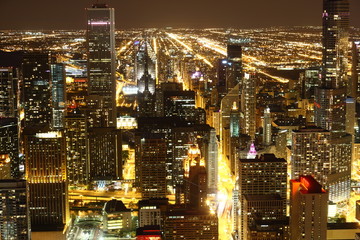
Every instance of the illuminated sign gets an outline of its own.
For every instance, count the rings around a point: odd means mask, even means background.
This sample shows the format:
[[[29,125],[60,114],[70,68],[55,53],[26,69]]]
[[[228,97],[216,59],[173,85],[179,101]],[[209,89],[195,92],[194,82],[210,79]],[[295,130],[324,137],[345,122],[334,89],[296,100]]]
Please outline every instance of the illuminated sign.
[[[133,129],[137,128],[138,124],[137,123],[136,118],[131,117],[127,116],[125,116],[117,118],[117,128],[120,129]]]
[[[54,132],[38,133],[37,132],[36,137],[39,138],[58,138],[62,136],[61,132],[52,131]]]
[[[124,86],[122,89],[123,94],[126,95],[136,95],[138,92],[138,88],[139,87],[130,85],[128,86]]]
[[[91,25],[106,25],[110,24],[110,22],[104,21],[98,21],[96,22],[90,22]]]

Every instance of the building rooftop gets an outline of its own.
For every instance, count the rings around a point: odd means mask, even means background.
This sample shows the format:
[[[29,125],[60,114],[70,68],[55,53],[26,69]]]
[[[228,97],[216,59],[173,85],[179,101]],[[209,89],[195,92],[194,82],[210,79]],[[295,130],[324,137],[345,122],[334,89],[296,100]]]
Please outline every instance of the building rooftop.
[[[261,201],[278,200],[283,200],[283,198],[278,194],[244,194],[245,199],[248,201]]]
[[[357,222],[348,222],[344,223],[328,223],[327,226],[328,230],[341,229],[360,229],[360,224]]]
[[[300,130],[293,130],[293,132],[300,133],[315,132],[322,132],[327,133],[331,134],[330,133],[329,131],[324,129],[320,127],[314,126],[307,126],[307,127],[299,129]]]
[[[26,180],[10,179],[3,179],[1,180],[0,181],[0,189],[8,189],[21,188],[25,188],[26,186]]]
[[[106,213],[117,212],[130,212],[131,210],[126,208],[123,202],[119,200],[114,199],[105,203],[104,207],[104,211],[108,212]]]
[[[250,162],[248,163],[255,162],[285,162],[286,164],[286,160],[282,158],[278,158],[273,154],[267,154],[267,153],[265,154],[257,155],[255,159],[240,159],[240,162],[245,163]]]

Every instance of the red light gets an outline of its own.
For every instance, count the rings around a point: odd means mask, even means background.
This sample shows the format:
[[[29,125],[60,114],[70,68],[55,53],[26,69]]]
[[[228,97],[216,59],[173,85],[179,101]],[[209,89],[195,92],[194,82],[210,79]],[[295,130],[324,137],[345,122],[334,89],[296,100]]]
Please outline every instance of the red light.
[[[300,180],[304,187],[308,189],[310,188],[311,184],[310,183],[305,177],[301,177]]]
[[[161,237],[159,236],[151,235],[147,235],[145,236],[137,236],[137,240],[161,240]]]

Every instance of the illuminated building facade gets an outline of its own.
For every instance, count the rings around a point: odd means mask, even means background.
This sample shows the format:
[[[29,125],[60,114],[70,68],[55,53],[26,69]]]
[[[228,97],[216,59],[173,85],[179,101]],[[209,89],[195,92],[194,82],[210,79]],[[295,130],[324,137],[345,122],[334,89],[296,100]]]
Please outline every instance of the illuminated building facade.
[[[90,173],[88,157],[87,133],[86,124],[86,119],[84,115],[71,114],[65,117],[65,133],[66,143],[67,173],[67,177],[69,185],[87,185],[90,180]]]
[[[65,74],[65,65],[63,64],[58,63],[56,64],[51,64],[50,66],[51,78],[51,90],[52,112],[52,128],[55,129],[63,129],[64,127],[64,122],[65,108],[66,98],[65,100],[66,95],[65,90],[66,86],[65,79],[66,75]]]
[[[22,103],[24,107],[24,126],[29,127],[50,126],[52,117],[51,102],[50,79],[50,58],[48,53],[32,52],[24,54],[22,69],[23,78],[22,87]]]
[[[222,150],[223,154],[229,158],[231,146],[230,141],[231,140],[230,133],[230,117],[234,104],[239,102],[239,89],[240,83],[233,88],[222,98],[221,103],[220,111],[221,115],[220,122],[220,135],[222,143]]]
[[[319,127],[323,128],[332,132],[335,137],[342,133],[346,131],[346,88],[316,88],[315,93],[315,101],[314,105],[315,113],[315,124]]]
[[[186,182],[187,186],[188,184],[187,191],[188,189],[186,199],[188,202],[189,207],[196,209],[206,209],[207,207],[206,201],[207,197],[207,175],[205,166],[200,164],[200,162],[196,162],[196,165],[192,166],[190,166],[189,176]]]
[[[321,79],[321,88],[340,88],[346,86],[347,82],[346,75],[348,61],[347,58],[348,53],[349,25],[350,13],[348,0],[323,0],[323,14],[322,18],[323,24],[323,33],[322,37],[323,53]]]
[[[30,236],[30,221],[28,201],[27,185],[25,180],[0,180],[0,209],[1,213],[0,218],[0,238],[8,240],[26,240],[31,239]]]
[[[141,156],[139,164],[138,173],[140,180],[140,187],[142,195],[142,199],[159,198],[165,198],[167,193],[166,180],[166,144],[165,140],[162,135],[151,135],[142,137],[139,152]]]
[[[67,189],[65,139],[62,132],[41,132],[43,133],[29,134],[25,134],[26,177],[29,188],[29,204],[31,220],[31,225],[33,230],[62,230],[68,219],[68,198]]]
[[[334,202],[346,201],[350,195],[351,160],[352,153],[351,144],[351,135],[344,135],[335,139],[331,137],[331,132],[320,128],[310,127],[293,131],[291,166],[291,178],[297,178],[301,175],[313,175],[315,179],[329,191],[329,199]]]
[[[294,240],[307,239],[327,239],[327,215],[328,199],[329,195],[315,179],[311,176],[300,176],[299,179],[290,180],[291,189],[290,202],[290,239]]]
[[[248,194],[256,195],[277,194],[283,199],[286,199],[287,179],[287,163],[285,159],[277,158],[272,154],[265,154],[258,156],[254,159],[240,159],[239,164],[239,176],[238,180],[239,192],[239,210],[240,216],[239,216],[240,231],[239,236],[244,240],[246,236],[245,223],[245,217],[244,213],[245,205],[245,195]]]
[[[314,127],[310,127],[293,131],[292,135],[291,168],[291,179],[297,179],[301,175],[313,175],[316,180],[321,184],[327,185],[330,169],[330,148],[331,150],[330,141],[330,132],[321,128]]]
[[[266,146],[268,146],[272,144],[272,121],[270,109],[268,106],[264,111],[263,128],[263,144]]]
[[[115,199],[112,200],[105,203],[102,215],[103,215],[104,219],[103,218],[104,231],[111,234],[112,233],[117,233],[121,230],[128,231],[132,228],[132,223],[131,210],[126,208],[122,201],[119,201]]]
[[[227,84],[227,87],[228,91],[242,81],[242,76],[243,72],[242,65],[242,46],[239,44],[237,44],[229,42],[227,45],[227,57],[228,63],[226,80]]]
[[[9,67],[0,67],[0,96],[2,96],[0,99],[0,117],[15,117],[15,116],[17,112],[17,106],[18,94],[17,96],[18,88],[18,76],[17,78],[18,73],[17,68]]]
[[[137,82],[138,89],[140,93],[143,93],[145,89],[145,80],[143,77],[146,69],[149,75],[148,89],[153,95],[155,92],[156,83],[155,64],[156,58],[155,54],[147,40],[141,42],[137,42],[136,46],[134,47],[136,48],[135,55],[135,79]]]
[[[217,141],[216,132],[214,128],[213,127],[210,131],[208,148],[207,155],[206,157],[205,155],[206,162],[205,160],[206,165],[207,177],[208,189],[208,193],[210,194],[215,193],[217,192],[218,184],[218,145]]]
[[[281,220],[285,219],[286,215],[286,199],[279,196],[281,195],[275,194],[256,195],[248,194],[244,194],[244,205],[243,214],[244,218],[243,225],[243,230],[244,240],[247,239],[251,240],[251,228],[255,226],[256,220]]]
[[[308,68],[310,69],[306,69],[302,76],[303,83],[302,81],[301,85],[302,83],[302,97],[306,99],[314,99],[315,97],[315,88],[318,87],[319,82],[319,78],[320,70],[319,68]]]
[[[139,227],[152,226],[158,226],[162,228],[163,226],[165,214],[167,212],[169,204],[167,198],[161,198],[157,199],[154,199],[142,200],[138,202],[139,212]]]
[[[87,142],[90,176],[90,181],[101,180],[114,180],[122,178],[122,158],[121,154],[122,150],[121,134],[120,130],[113,127],[106,128],[92,128],[88,129]]]
[[[0,118],[0,157],[3,161],[1,175],[3,180],[6,176],[6,178],[12,178],[16,179],[21,178],[24,173],[24,164],[22,159],[19,155],[19,147],[18,124],[18,118]]]
[[[116,56],[115,49],[115,24],[114,9],[109,7],[105,4],[96,3],[91,8],[87,8],[87,54],[88,60],[87,64],[88,76],[88,92],[90,96],[96,96],[98,103],[94,106],[88,106],[90,114],[89,118],[93,118],[95,122],[99,121],[103,123],[99,127],[109,127],[116,126],[116,97],[115,60]],[[103,114],[92,114],[92,112],[96,112],[101,110]],[[96,118],[104,118],[101,120]]]
[[[241,112],[243,113],[243,117],[241,119],[242,133],[245,134],[249,135],[253,140],[255,139],[256,127],[256,81],[257,81],[254,75],[252,74],[245,74],[242,85],[241,92]]]
[[[348,62],[347,57],[348,53],[349,25],[349,17],[350,13],[348,0],[323,0],[323,33],[322,37],[323,53],[322,65],[320,83],[315,93],[315,121],[316,125],[330,131],[334,134],[345,131],[345,100],[348,93],[346,86],[348,85],[347,74],[347,66]]]
[[[353,97],[358,101],[360,101],[360,41],[355,41],[353,42],[352,55],[352,80],[350,85],[349,88],[352,91],[350,96]]]
[[[195,240],[199,239],[206,240],[218,240],[218,219],[216,214],[208,214],[207,212],[184,210],[186,209],[173,209],[168,212],[165,219],[164,235],[166,236],[166,239],[180,239]]]
[[[162,233],[160,227],[156,225],[152,226],[141,227],[136,229],[136,240],[160,240],[165,239],[162,237]]]
[[[339,137],[331,139],[331,151],[330,174],[328,177],[328,182],[327,186],[323,185],[328,190],[329,194],[329,200],[335,202],[335,203],[340,202],[348,201],[350,197],[351,189],[351,175],[352,141],[352,136],[348,134],[344,134]]]

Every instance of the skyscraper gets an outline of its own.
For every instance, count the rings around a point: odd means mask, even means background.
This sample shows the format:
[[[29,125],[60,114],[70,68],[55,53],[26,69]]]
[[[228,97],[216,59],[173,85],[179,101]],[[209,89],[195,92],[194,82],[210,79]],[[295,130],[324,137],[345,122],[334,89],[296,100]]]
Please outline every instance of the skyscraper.
[[[242,132],[248,135],[252,138],[250,139],[255,139],[256,127],[256,79],[254,75],[252,74],[245,74],[241,90],[241,110],[243,114],[243,116],[241,120]]]
[[[121,131],[115,128],[109,127],[107,128],[92,128],[88,129],[88,142],[87,148],[89,149],[88,156],[90,168],[90,180],[94,181],[103,180],[114,180],[122,178],[122,171],[121,150],[122,146],[121,137]]]
[[[348,93],[346,86],[348,85],[347,74],[347,62],[349,30],[349,0],[323,0],[323,33],[322,37],[323,53],[322,65],[320,82],[315,94],[315,121],[316,125],[332,132],[335,136],[340,132],[345,132],[345,100]]]
[[[243,70],[242,67],[242,46],[239,44],[232,43],[231,40],[227,45],[227,57],[228,63],[226,81],[227,89],[228,91],[242,81]]]
[[[246,239],[246,226],[244,222],[246,218],[244,208],[245,210],[245,194],[261,195],[270,194],[279,194],[281,199],[286,199],[287,179],[287,162],[281,158],[277,158],[272,154],[262,154],[264,155],[258,156],[254,159],[240,159],[239,166],[239,176],[238,180],[239,190],[239,208],[240,217],[239,215],[240,233],[241,239]]]
[[[115,22],[114,9],[109,7],[105,4],[96,3],[91,8],[87,8],[87,51],[88,63],[87,67],[88,73],[88,92],[90,96],[99,96],[98,100],[100,104],[90,108],[89,112],[100,111],[101,115],[90,114],[90,118],[104,118],[102,126],[96,126],[99,127],[115,126],[116,114],[116,97],[115,60],[116,56],[115,49]]]
[[[52,128],[55,129],[63,129],[64,127],[65,104],[66,101],[65,96],[66,98],[65,89],[65,65],[63,64],[57,63],[59,64],[51,64],[50,66],[51,78],[51,85],[52,119]]]
[[[16,74],[17,72],[17,68],[7,67],[5,68],[0,68],[0,96],[2,96],[0,99],[0,117],[15,117],[15,115],[17,111],[17,97],[18,83]]]
[[[28,201],[27,185],[25,180],[0,180],[0,213],[1,211],[0,220],[0,239],[13,240],[26,240],[30,239],[30,221]]]
[[[311,176],[299,176],[301,177],[290,181],[291,186],[290,205],[290,237],[292,240],[323,239],[327,239],[327,216],[328,194],[316,180]]]
[[[345,87],[347,84],[347,57],[348,53],[349,25],[350,13],[348,0],[323,0],[323,13],[322,17],[323,25],[323,34],[322,36],[323,52],[321,80],[320,88],[338,88]]]
[[[331,150],[330,141],[330,132],[321,128],[313,127],[308,127],[295,131],[294,130],[292,134],[291,177],[292,179],[296,179],[300,177],[300,175],[313,175],[317,181],[321,184],[326,185],[328,184],[328,177],[330,173],[330,148]]]
[[[140,148],[141,157],[141,161],[139,164],[139,172],[138,172],[140,179],[140,187],[143,199],[156,198],[162,198],[166,197],[167,190],[166,185],[166,146],[164,136],[158,134],[156,135],[152,134],[143,138],[142,137]]]
[[[352,91],[350,96],[354,98],[358,101],[360,100],[360,41],[355,41],[353,42],[352,55],[352,74],[351,78],[352,78],[351,84],[349,87]]]
[[[24,127],[39,127],[40,124],[43,127],[50,127],[52,115],[51,104],[50,77],[50,57],[48,53],[34,52],[25,53],[24,55],[22,67],[23,80],[22,85],[22,101],[24,108]]]
[[[37,230],[62,230],[67,220],[68,214],[67,184],[66,175],[65,139],[61,132],[43,132],[41,133],[29,133],[25,135],[26,176],[29,187],[29,203],[32,229]]]
[[[297,178],[301,175],[313,175],[316,180],[328,190],[329,194],[329,199],[334,202],[346,201],[350,195],[351,158],[351,135],[343,135],[338,138],[331,138],[331,132],[320,128],[310,127],[293,131],[292,137],[291,176],[293,178]]]
[[[263,128],[263,144],[266,146],[268,146],[272,144],[272,120],[271,116],[270,109],[268,106],[264,111]]]
[[[23,175],[24,171],[24,164],[19,156],[19,145],[18,122],[18,118],[0,118],[0,158],[6,159],[4,166],[7,165],[10,167],[6,169],[8,170],[2,169],[2,177],[9,176],[5,178],[13,178],[18,179]]]
[[[87,185],[90,180],[90,169],[88,155],[88,149],[89,147],[87,143],[86,121],[85,117],[79,114],[80,115],[70,115],[65,118],[65,130],[66,144],[67,152],[66,150],[67,162],[67,178],[70,185],[76,184],[83,185]]]

